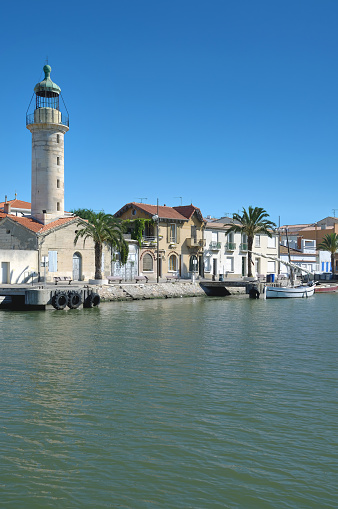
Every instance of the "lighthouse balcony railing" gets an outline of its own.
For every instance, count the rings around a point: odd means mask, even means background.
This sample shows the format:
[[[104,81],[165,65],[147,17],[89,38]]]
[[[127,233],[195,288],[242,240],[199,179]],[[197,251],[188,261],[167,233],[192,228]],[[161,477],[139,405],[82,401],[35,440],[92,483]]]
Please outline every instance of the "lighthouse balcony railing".
[[[26,115],[26,125],[28,125],[36,123],[41,123],[41,120],[40,122],[36,122],[35,118],[34,113],[32,113]],[[65,115],[60,112],[61,114],[61,118],[58,123],[66,126],[69,127],[69,117]]]

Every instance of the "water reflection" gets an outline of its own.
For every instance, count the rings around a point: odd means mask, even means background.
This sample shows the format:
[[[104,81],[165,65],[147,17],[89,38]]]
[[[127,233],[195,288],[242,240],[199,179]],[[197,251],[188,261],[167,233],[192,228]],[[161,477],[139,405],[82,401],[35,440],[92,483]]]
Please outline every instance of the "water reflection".
[[[332,446],[337,418],[335,405],[337,341],[336,295],[310,299],[276,302],[238,298],[224,299],[178,299],[104,304],[99,309],[62,312],[0,312],[0,388],[1,394],[0,427],[4,474],[0,477],[7,507],[27,507],[27,495],[33,507],[198,507],[333,507],[335,490]]]

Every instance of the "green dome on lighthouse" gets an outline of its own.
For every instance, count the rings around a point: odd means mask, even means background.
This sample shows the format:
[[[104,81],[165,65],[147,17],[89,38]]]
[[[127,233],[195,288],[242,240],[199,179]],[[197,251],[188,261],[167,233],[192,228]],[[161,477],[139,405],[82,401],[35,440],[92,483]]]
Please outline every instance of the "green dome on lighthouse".
[[[51,68],[48,64],[43,67],[44,74],[45,72],[45,77],[41,82],[36,84],[35,88],[34,86],[34,91],[36,95],[46,97],[54,97],[59,95],[61,91],[61,88],[50,79]]]

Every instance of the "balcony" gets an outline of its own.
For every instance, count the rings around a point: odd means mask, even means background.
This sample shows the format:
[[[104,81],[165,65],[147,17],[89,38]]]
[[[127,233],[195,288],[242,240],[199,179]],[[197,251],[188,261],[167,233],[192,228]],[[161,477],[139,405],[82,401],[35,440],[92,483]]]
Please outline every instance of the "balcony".
[[[187,238],[187,246],[190,248],[199,248],[206,245],[205,239],[199,239],[199,240],[195,238]]]
[[[248,251],[248,244],[246,243],[241,243],[240,246],[240,250],[243,251]]]
[[[209,249],[212,250],[216,250],[216,251],[221,249],[221,243],[216,241],[211,241],[209,245]]]
[[[229,251],[234,251],[236,248],[236,243],[230,242],[229,241],[226,245],[226,250]]]
[[[141,245],[143,247],[156,247],[157,245],[157,237],[155,236],[145,236],[142,238]],[[159,240],[161,240],[162,236],[159,236]]]

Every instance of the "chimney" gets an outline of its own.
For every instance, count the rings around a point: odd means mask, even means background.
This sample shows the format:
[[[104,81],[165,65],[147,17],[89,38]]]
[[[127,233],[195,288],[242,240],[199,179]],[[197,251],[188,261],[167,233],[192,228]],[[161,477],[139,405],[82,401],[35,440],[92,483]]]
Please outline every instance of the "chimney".
[[[11,212],[11,205],[8,201],[7,203],[7,195],[5,195],[4,211],[6,214],[10,214]]]

